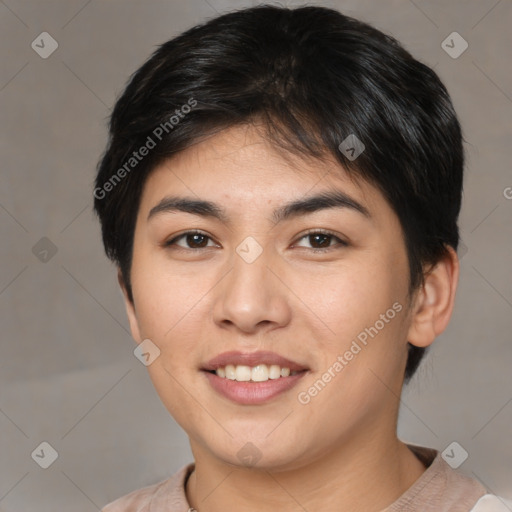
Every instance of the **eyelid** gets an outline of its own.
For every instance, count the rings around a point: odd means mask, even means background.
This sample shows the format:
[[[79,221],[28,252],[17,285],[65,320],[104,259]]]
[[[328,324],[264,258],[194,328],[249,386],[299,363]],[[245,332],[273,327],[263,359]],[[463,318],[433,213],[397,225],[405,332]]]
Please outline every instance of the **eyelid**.
[[[334,245],[324,248],[310,248],[310,250],[317,252],[324,252],[328,251],[332,249],[336,249],[340,245],[345,247],[349,245],[349,243],[338,235],[338,234],[329,230],[321,228],[311,228],[299,236],[294,244],[299,241],[308,236],[314,234],[321,234],[332,237],[338,241],[338,244]]]
[[[338,241],[338,244],[323,248],[310,248],[308,249],[314,252],[326,252],[338,248],[340,246],[345,247],[349,245],[349,243],[343,239],[336,233],[326,229],[320,228],[311,228],[299,236],[294,243],[295,244],[299,241],[313,234],[320,234],[328,236]],[[194,229],[185,231],[173,237],[169,240],[167,240],[161,245],[165,248],[175,245],[177,241],[189,235],[199,234],[204,236],[215,243],[216,243],[213,237],[207,233],[197,229]],[[177,250],[192,251],[196,252],[203,249],[212,248],[209,246],[198,248],[193,248],[183,247],[176,245]]]
[[[162,246],[165,248],[173,245],[179,240],[189,235],[199,234],[204,236],[212,241],[216,243],[213,237],[207,233],[197,229],[193,229],[185,231],[180,234],[174,236],[170,239],[163,242]],[[177,245],[178,249],[193,251],[197,251],[205,248],[192,249],[194,248],[185,248]]]

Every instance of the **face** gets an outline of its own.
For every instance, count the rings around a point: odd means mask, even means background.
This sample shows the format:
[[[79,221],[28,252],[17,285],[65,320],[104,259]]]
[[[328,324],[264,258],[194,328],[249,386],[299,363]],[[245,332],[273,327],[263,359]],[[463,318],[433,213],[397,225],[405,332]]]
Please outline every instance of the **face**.
[[[145,183],[136,225],[131,276],[134,304],[126,302],[132,333],[137,342],[148,339],[161,351],[147,370],[164,405],[189,436],[194,454],[241,466],[244,454],[260,459],[257,465],[277,469],[300,467],[349,442],[354,446],[379,436],[393,435],[407,352],[407,337],[410,320],[408,305],[408,264],[403,236],[398,219],[378,190],[367,183],[352,181],[336,161],[305,160],[277,152],[253,127],[238,127],[224,131],[184,151],[155,169]],[[226,352],[240,352],[239,360],[232,355],[217,362],[223,367],[231,361],[239,365],[225,370],[234,380],[205,371],[211,360]],[[258,382],[235,380],[244,378],[265,379],[264,362],[273,377],[288,365],[279,356],[294,363],[299,373]],[[215,204],[193,209],[190,203],[179,206],[169,199],[183,198]],[[320,195],[332,195],[330,201],[305,201]],[[266,352],[261,358],[243,359],[244,355]]]

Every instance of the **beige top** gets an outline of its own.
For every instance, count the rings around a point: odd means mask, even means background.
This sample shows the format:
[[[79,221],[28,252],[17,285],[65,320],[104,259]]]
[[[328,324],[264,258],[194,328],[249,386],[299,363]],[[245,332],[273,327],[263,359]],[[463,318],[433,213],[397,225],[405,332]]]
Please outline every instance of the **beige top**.
[[[381,512],[470,512],[481,498],[487,493],[486,489],[477,481],[451,468],[445,461],[437,450],[409,444],[409,447],[427,468],[411,487],[407,490],[392,504]],[[188,512],[190,508],[185,493],[185,484],[195,465],[191,463],[184,466],[168,479],[132,492],[116,500],[103,508],[101,512]]]

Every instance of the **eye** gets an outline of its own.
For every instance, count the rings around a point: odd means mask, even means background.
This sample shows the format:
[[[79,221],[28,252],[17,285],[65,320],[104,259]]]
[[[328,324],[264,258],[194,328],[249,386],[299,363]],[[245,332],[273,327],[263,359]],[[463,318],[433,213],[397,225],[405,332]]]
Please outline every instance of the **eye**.
[[[181,249],[190,249],[195,250],[204,248],[208,247],[208,240],[212,240],[209,236],[202,232],[197,230],[192,230],[181,234],[178,236],[164,243],[164,247],[169,247],[175,245]],[[176,243],[181,240],[183,239],[187,245],[185,246]]]
[[[316,229],[308,232],[301,237],[299,241],[307,239],[312,246],[312,252],[324,252],[338,248],[348,246],[348,243],[341,239],[336,235],[329,231]],[[208,241],[213,241],[209,235],[197,230],[192,230],[183,233],[165,242],[163,247],[169,247],[174,246],[179,249],[187,250],[197,250],[209,247],[215,247],[216,245],[208,245]],[[186,245],[181,245],[177,242],[184,240]],[[337,242],[336,244],[330,244],[333,240]]]
[[[309,243],[313,245],[313,252],[325,252],[334,249],[348,246],[348,243],[341,239],[333,233],[325,230],[320,230],[311,230],[304,235],[298,240],[308,239]],[[331,246],[331,242],[333,239],[339,243]],[[315,248],[315,245],[320,246]]]

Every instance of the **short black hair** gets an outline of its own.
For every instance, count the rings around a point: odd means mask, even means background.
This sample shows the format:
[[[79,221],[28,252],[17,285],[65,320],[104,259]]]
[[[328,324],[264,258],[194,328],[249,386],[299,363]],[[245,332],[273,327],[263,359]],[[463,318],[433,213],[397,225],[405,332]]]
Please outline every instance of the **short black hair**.
[[[213,133],[233,126],[263,121],[266,136],[276,146],[291,152],[321,159],[327,155],[335,158],[353,176],[361,177],[378,188],[398,216],[403,230],[410,270],[410,296],[424,281],[424,272],[447,254],[447,245],[457,249],[459,238],[457,221],[461,204],[464,156],[461,129],[448,92],[434,71],[414,58],[392,37],[365,23],[325,7],[288,8],[263,5],[224,14],[192,28],[161,45],[133,75],[115,105],[110,118],[108,145],[99,163],[94,192],[94,208],[101,222],[103,242],[107,256],[118,265],[131,300],[130,274],[135,224],[143,187],[150,172],[160,163]],[[405,382],[414,374],[426,350],[409,343]],[[353,134],[364,144],[364,150],[355,160],[339,149],[339,144]]]

